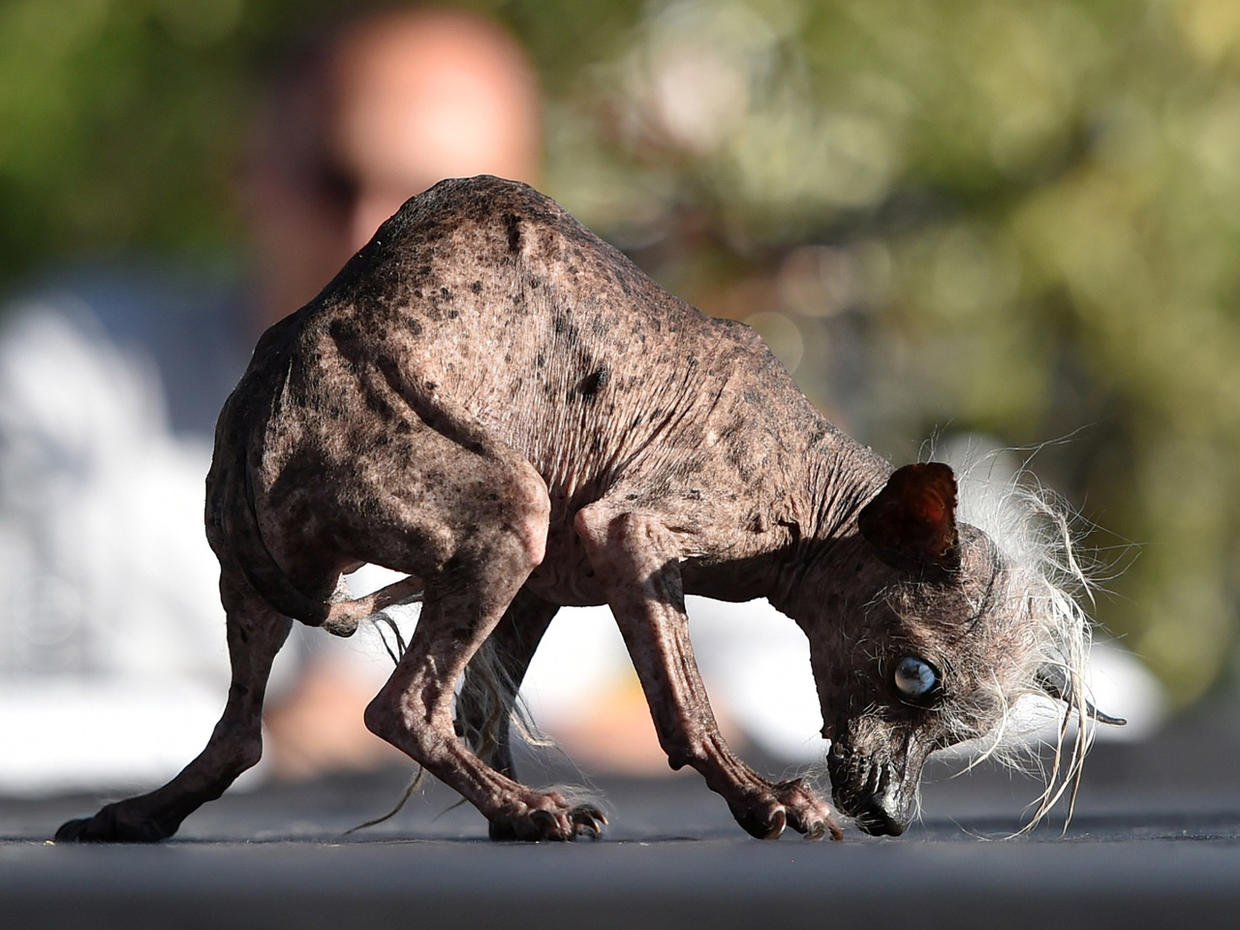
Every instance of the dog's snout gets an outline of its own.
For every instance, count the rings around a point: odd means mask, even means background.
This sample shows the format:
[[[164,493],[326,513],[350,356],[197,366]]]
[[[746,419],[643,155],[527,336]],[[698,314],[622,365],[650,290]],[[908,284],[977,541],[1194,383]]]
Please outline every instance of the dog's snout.
[[[903,811],[893,811],[886,807],[881,799],[871,795],[861,798],[853,814],[857,824],[867,834],[878,836],[898,836],[904,833],[908,825],[908,818]]]
[[[833,744],[827,758],[835,802],[840,811],[852,817],[863,832],[877,836],[899,836],[905,832],[912,816],[911,792],[907,791],[897,771],[887,762],[882,762],[851,751],[842,744]]]

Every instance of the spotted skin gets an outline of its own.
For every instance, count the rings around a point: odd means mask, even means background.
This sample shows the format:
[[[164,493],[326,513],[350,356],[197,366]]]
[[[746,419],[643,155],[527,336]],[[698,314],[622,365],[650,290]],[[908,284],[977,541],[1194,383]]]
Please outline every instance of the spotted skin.
[[[186,814],[221,791],[259,752],[258,709],[267,668],[290,618],[346,636],[368,614],[421,593],[421,620],[394,674],[367,709],[364,723],[475,804],[498,839],[563,839],[601,834],[605,820],[598,810],[516,782],[506,741],[491,767],[461,742],[454,727],[453,686],[488,639],[520,646],[507,671],[518,681],[558,606],[609,603],[634,664],[670,765],[697,769],[747,832],[765,839],[790,827],[810,837],[841,836],[838,813],[801,781],[771,783],[738,759],[720,735],[688,641],[684,596],[690,592],[734,601],[767,596],[809,635],[827,734],[836,738],[837,801],[867,829],[894,833],[908,810],[866,812],[885,803],[866,758],[914,783],[924,752],[892,753],[882,740],[921,721],[882,687],[892,642],[908,641],[909,613],[874,615],[873,600],[911,572],[886,562],[858,535],[857,514],[888,481],[892,466],[836,429],[812,407],[762,341],[745,324],[711,318],[668,293],[546,197],[519,183],[483,177],[445,181],[406,203],[313,301],[266,331],[219,420],[206,500],[207,535],[220,562],[235,673],[229,708],[190,775],[61,828],[60,839],[147,841],[171,835]],[[340,574],[369,561],[410,576],[370,598],[352,600],[337,591]],[[970,578],[918,582],[955,591],[986,581]],[[931,622],[918,649],[946,649]],[[875,722],[873,706],[886,701],[896,710]],[[964,571],[995,572],[966,558]],[[942,740],[930,730],[918,748]]]

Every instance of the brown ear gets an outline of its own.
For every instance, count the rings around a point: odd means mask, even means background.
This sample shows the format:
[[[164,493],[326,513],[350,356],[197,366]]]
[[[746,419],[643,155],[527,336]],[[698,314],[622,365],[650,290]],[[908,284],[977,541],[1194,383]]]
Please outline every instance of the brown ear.
[[[931,568],[949,571],[959,568],[960,558],[955,516],[956,500],[956,482],[950,467],[940,462],[902,466],[892,474],[883,490],[861,510],[858,521],[861,534],[874,548],[881,559],[894,567],[915,570]]]

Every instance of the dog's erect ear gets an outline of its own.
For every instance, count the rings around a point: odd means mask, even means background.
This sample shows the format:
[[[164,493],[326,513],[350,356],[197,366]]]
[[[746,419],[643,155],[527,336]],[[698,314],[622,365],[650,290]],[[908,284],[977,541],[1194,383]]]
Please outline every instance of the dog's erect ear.
[[[911,570],[935,569],[949,571],[957,569],[960,563],[959,542],[955,519],[956,499],[956,480],[950,467],[941,463],[905,465],[894,472],[881,492],[861,510],[858,521],[861,534],[873,547],[880,558],[894,567]]]

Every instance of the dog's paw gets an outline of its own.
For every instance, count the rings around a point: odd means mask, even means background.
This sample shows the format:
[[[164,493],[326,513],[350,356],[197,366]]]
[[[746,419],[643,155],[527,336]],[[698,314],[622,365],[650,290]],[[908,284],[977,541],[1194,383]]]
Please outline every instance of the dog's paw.
[[[569,813],[569,819],[573,823],[576,836],[586,836],[592,839],[600,839],[604,828],[607,824],[607,818],[601,810],[593,805],[584,804],[573,807]]]
[[[772,789],[786,809],[789,826],[803,834],[806,839],[820,840],[829,833],[832,839],[837,841],[843,839],[843,833],[832,809],[808,787],[802,778],[776,784]]]
[[[598,807],[588,804],[570,805],[559,793],[552,792],[534,797],[531,803],[523,803],[504,809],[489,821],[489,836],[494,840],[540,841],[544,840],[569,841],[581,836],[599,839],[608,820]]]
[[[118,805],[108,805],[92,817],[71,820],[63,824],[54,835],[54,842],[143,843],[152,843],[161,841],[175,832],[150,819],[127,817]]]
[[[787,811],[770,790],[748,792],[737,801],[730,801],[729,806],[735,819],[746,832],[759,839],[776,839],[780,837],[787,825]]]
[[[842,833],[829,806],[815,795],[801,779],[797,779],[748,791],[730,805],[734,817],[747,832],[758,839],[778,839],[788,826],[811,839],[819,839],[830,833],[833,839],[842,839]]]

